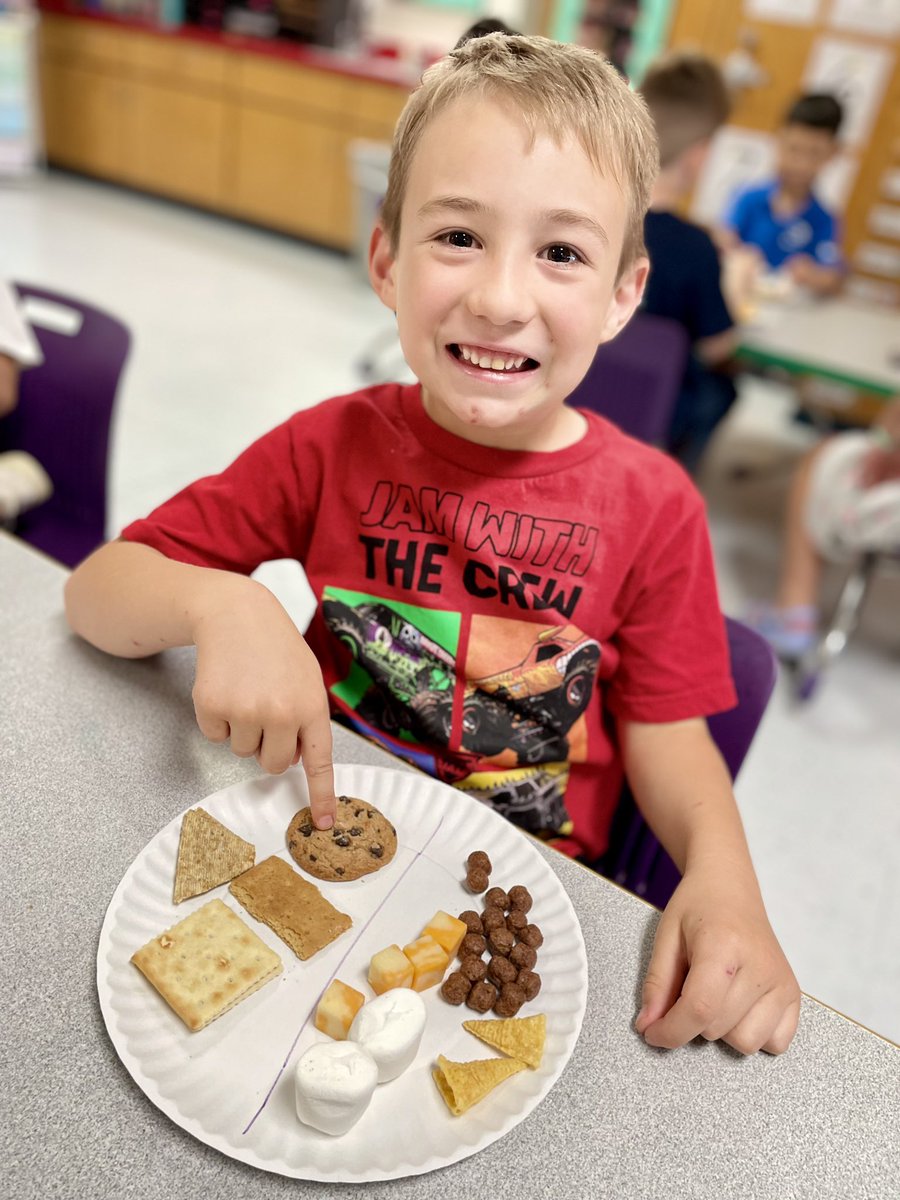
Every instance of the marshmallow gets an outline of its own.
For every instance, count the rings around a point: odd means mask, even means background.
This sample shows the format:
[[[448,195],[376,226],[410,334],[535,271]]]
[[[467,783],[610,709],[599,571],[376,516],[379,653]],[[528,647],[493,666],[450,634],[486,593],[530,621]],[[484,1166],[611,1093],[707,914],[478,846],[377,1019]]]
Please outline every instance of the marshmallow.
[[[348,1042],[327,1042],[313,1045],[298,1061],[295,1076],[295,1101],[297,1114],[300,1121],[326,1134],[339,1135],[346,1133],[358,1120],[368,1106],[378,1081],[378,1069],[372,1057],[358,1045]]]
[[[394,1079],[406,1069],[416,1056],[425,1026],[426,1013],[424,1001],[418,993],[406,988],[391,989],[362,1007],[355,1017],[348,1034],[350,1040],[359,1044],[374,1060],[377,1066],[379,1083],[384,1083]]]

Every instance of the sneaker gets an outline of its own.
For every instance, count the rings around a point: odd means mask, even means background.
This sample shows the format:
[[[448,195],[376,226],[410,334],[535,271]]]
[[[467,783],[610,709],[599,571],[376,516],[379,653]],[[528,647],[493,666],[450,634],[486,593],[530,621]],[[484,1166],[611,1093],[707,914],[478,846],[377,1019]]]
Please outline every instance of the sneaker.
[[[44,502],[52,495],[53,485],[45,470],[31,455],[21,451],[11,451],[0,455],[0,521],[11,524],[24,512]]]
[[[818,610],[813,606],[795,606],[787,608],[780,608],[774,605],[758,605],[748,613],[744,619],[746,624],[766,639],[779,657],[788,660],[800,660],[815,646],[818,636]]]

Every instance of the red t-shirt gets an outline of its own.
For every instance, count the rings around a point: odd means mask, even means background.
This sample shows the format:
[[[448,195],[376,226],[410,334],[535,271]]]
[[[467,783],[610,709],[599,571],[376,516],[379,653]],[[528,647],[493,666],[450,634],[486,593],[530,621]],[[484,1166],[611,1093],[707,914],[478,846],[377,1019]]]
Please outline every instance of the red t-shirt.
[[[221,474],[200,480],[122,533],[179,561],[249,574],[264,561],[295,557],[304,567],[318,603],[307,637],[323,669],[334,714],[432,774],[490,803],[515,822],[590,860],[603,853],[623,780],[612,718],[657,723],[708,715],[735,704],[702,499],[678,465],[589,411],[584,439],[560,452],[514,452],[482,447],[445,432],[425,414],[418,386],[388,384],[333,399],[295,415],[255,443]]]

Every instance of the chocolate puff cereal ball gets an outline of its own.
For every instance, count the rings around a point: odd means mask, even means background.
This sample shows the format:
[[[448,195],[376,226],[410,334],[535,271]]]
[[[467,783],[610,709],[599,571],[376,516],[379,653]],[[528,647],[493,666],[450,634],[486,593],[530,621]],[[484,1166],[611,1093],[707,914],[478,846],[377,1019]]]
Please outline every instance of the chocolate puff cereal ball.
[[[491,930],[487,939],[488,944],[493,954],[509,955],[513,948],[515,939],[513,935],[504,925]]]
[[[530,970],[534,968],[537,960],[537,953],[532,947],[520,942],[511,949],[509,956],[509,960],[518,970]]]
[[[489,879],[488,873],[479,868],[473,868],[468,871],[466,881],[466,885],[470,891],[477,894],[485,891],[488,887]]]
[[[492,887],[487,892],[485,896],[485,904],[495,906],[499,908],[505,913],[509,906],[509,898],[506,892],[502,888],[496,887]]]
[[[484,930],[481,917],[478,913],[473,910],[467,910],[459,914],[459,918],[466,926],[469,933],[483,934]]]
[[[518,987],[520,987],[524,993],[526,1001],[531,1001],[536,997],[541,988],[541,976],[532,970],[523,969],[519,972],[515,981]]]
[[[525,992],[515,984],[504,984],[492,1009],[499,1017],[506,1018],[514,1017],[525,1002]]]
[[[483,871],[490,876],[492,869],[491,860],[485,851],[477,850],[470,853],[467,859],[467,870],[470,871],[474,869]]]
[[[503,910],[492,905],[485,908],[482,918],[482,923],[485,935],[494,929],[506,926],[506,918]]]
[[[526,913],[521,910],[513,908],[506,918],[506,927],[515,934],[525,928],[528,923],[528,919]]]
[[[458,971],[448,976],[444,981],[441,990],[442,997],[452,1005],[461,1005],[466,999],[472,987],[472,982]]]
[[[536,950],[543,944],[543,936],[538,926],[533,924],[529,924],[522,930],[518,932],[517,937],[520,942]]]
[[[494,955],[487,965],[487,976],[490,981],[499,986],[509,983],[517,982],[519,971],[504,955]]]
[[[527,889],[521,885],[516,885],[510,889],[508,895],[510,908],[516,910],[526,913],[530,910],[533,904],[533,900]]]
[[[466,999],[467,1006],[477,1012],[486,1013],[493,1007],[498,997],[498,990],[488,982],[480,982],[473,985]]]
[[[487,943],[485,937],[479,934],[469,933],[462,940],[459,951],[459,957],[474,956],[480,957],[485,951],[487,947]]]
[[[473,954],[464,957],[460,964],[459,973],[472,983],[480,982],[486,978],[488,967],[481,957]]]

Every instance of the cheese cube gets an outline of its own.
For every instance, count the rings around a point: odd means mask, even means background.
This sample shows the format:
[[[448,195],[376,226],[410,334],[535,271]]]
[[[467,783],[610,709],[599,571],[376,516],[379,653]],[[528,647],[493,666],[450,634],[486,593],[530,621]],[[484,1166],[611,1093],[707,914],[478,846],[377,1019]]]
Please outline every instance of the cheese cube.
[[[441,982],[450,960],[447,952],[431,935],[423,935],[404,947],[403,953],[412,965],[414,973],[412,984],[413,990],[420,992]]]
[[[451,961],[456,955],[462,940],[468,932],[468,928],[464,922],[442,911],[437,911],[422,931],[422,936],[429,935],[447,952],[448,957]]]
[[[371,959],[368,974],[368,983],[378,995],[394,988],[413,986],[414,966],[395,943],[377,953]]]
[[[336,978],[324,992],[317,1007],[314,1022],[316,1028],[335,1040],[345,1040],[351,1025],[356,1015],[365,1002],[365,996]]]

